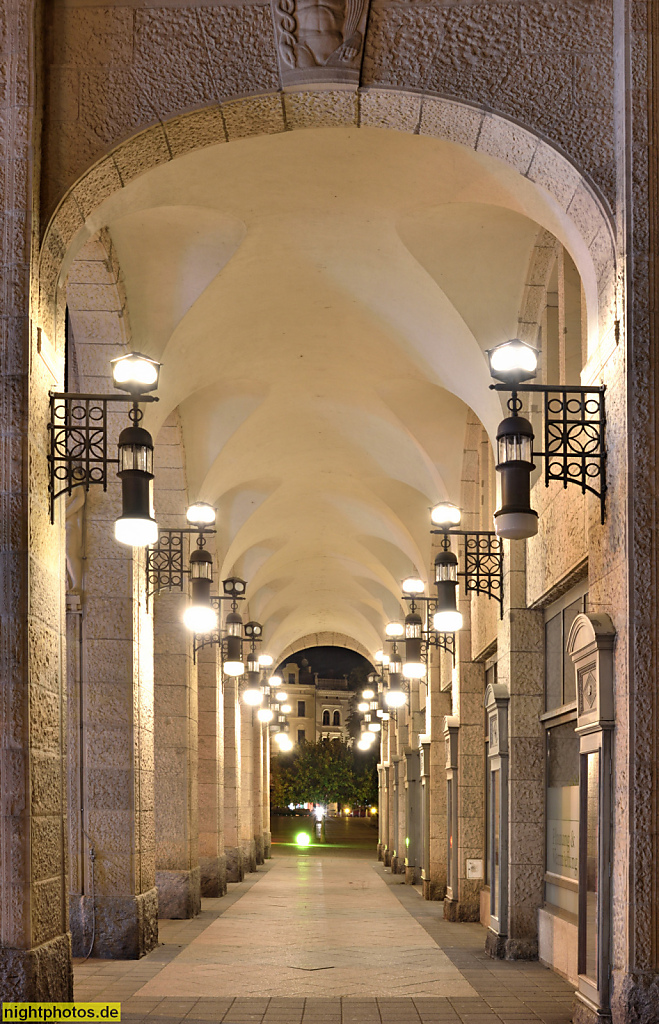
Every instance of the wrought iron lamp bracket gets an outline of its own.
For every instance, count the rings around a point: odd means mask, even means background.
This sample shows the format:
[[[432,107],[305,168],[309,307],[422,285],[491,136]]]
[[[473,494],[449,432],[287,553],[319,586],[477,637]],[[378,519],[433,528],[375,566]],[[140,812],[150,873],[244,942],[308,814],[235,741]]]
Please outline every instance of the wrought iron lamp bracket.
[[[573,385],[554,386],[537,384],[527,384],[514,387],[503,383],[490,384],[490,389],[512,393],[507,405],[513,416],[521,412],[521,402],[517,397],[518,392],[544,394],[543,411],[543,433],[544,451],[533,451],[533,457],[545,459],[545,487],[553,480],[560,481],[565,489],[569,483],[578,485],[584,495],[587,490],[600,499],[600,515],[602,524],[605,516],[606,476],[606,460],[605,439],[606,421],[604,395],[607,386],[599,385],[585,387]]]
[[[100,484],[106,492],[108,481],[108,466],[118,465],[118,458],[108,458],[108,403],[122,402],[132,405],[129,415],[136,425],[143,416],[138,404],[158,401],[157,396],[145,395],[134,396],[127,394],[87,394],[50,392],[49,443],[48,461],[49,469],[49,479],[50,519],[53,524],[55,500],[64,493],[71,495],[74,487],[83,486],[87,492],[92,484]]]
[[[152,596],[162,592],[183,591],[184,576],[189,575],[189,569],[184,566],[183,557],[183,539],[185,535],[197,535],[198,546],[205,547],[205,535],[215,534],[216,530],[205,527],[160,529],[157,543],[147,549],[146,569],[147,583],[147,601]]]
[[[433,630],[428,630],[424,632],[421,645],[421,656],[423,660],[427,662],[430,647],[434,647],[440,649],[451,655],[454,665],[456,658],[456,646],[454,633],[440,633]]]
[[[225,659],[225,650],[224,643],[227,637],[222,627],[218,626],[218,628],[207,634],[194,634],[193,641],[193,661],[196,662],[196,655],[198,651],[210,646],[219,646],[222,663]],[[219,614],[222,601],[228,601],[232,602],[232,611],[237,607],[237,602],[245,600],[243,596],[229,595],[211,595],[211,605]],[[241,638],[241,642],[245,642],[245,638]]]
[[[500,617],[503,618],[503,543],[494,531],[472,531],[432,529],[431,534],[442,535],[444,549],[450,548],[450,536],[464,537],[464,571],[459,571],[457,575],[465,579],[465,591],[480,594],[497,601],[500,606]]]

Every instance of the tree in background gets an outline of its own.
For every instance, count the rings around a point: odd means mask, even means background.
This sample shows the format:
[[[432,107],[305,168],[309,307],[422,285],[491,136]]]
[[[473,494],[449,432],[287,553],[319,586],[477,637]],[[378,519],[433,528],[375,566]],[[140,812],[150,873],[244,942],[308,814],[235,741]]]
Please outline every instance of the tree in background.
[[[316,743],[303,743],[292,754],[278,754],[272,758],[271,771],[271,802],[273,807],[305,803],[328,804],[334,802],[342,804],[377,804],[377,754],[373,752],[358,757],[353,749],[341,740],[323,739]]]

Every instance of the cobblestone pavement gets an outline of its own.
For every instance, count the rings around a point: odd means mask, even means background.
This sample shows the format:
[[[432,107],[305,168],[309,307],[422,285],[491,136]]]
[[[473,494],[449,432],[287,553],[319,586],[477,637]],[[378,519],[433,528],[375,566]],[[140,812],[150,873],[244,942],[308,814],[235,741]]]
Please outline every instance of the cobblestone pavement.
[[[204,899],[202,913],[192,921],[160,921],[160,946],[140,961],[77,960],[75,967],[75,997],[77,1001],[110,1000],[122,1002],[122,1020],[128,1024],[192,1024],[213,1021],[229,1024],[519,1024],[569,1024],[574,990],[555,974],[538,963],[493,961],[483,952],[484,932],[480,925],[445,923],[441,903],[425,902],[417,891],[368,858],[326,856],[317,858],[289,853],[275,858],[219,899]]]

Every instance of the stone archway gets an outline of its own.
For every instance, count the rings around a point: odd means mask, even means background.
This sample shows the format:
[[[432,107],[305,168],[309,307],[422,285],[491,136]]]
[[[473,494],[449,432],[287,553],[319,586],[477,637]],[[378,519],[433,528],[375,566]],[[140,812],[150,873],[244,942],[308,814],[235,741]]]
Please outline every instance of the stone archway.
[[[355,92],[329,88],[289,93],[266,93],[207,107],[154,126],[120,144],[88,170],[62,199],[46,230],[40,257],[40,324],[47,335],[59,347],[63,338],[62,302],[57,300],[70,263],[80,245],[103,225],[97,222],[97,210],[103,202],[150,169],[199,149],[260,135],[269,135],[305,129],[344,126],[368,127],[433,137],[472,149],[480,158],[494,158],[537,189],[563,225],[564,239],[583,278],[589,312],[590,349],[613,333],[615,319],[615,247],[612,225],[605,207],[588,181],[567,158],[531,131],[495,113],[449,99],[397,90],[365,89]]]

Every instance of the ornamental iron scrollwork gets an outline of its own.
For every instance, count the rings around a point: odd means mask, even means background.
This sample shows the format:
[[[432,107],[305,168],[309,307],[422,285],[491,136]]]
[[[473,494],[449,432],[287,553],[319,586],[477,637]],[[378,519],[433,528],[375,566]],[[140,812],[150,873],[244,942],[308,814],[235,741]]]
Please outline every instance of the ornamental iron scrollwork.
[[[544,452],[533,452],[534,456],[545,457],[545,485],[549,486],[550,481],[559,480],[566,489],[569,482],[581,487],[582,493],[589,491],[601,500],[602,508],[602,522],[604,514],[604,495],[606,490],[604,441],[605,417],[603,387],[595,390],[581,388],[577,394],[566,389],[548,391],[544,397]]]
[[[137,404],[158,401],[157,397],[150,395],[141,395],[136,399],[129,395],[60,393],[50,392],[49,447],[47,458],[49,469],[50,522],[54,523],[55,500],[63,494],[72,495],[73,488],[82,486],[87,492],[92,485],[100,485],[107,492],[109,466],[119,466],[119,458],[108,458],[108,403],[118,402],[133,405],[128,415],[133,423],[138,423],[143,415]]]
[[[222,659],[224,662],[224,652],[222,647],[223,641],[222,628],[218,624],[217,628],[206,634],[195,634],[193,638],[193,660],[196,664],[196,655],[198,651],[210,646],[219,646]],[[218,622],[220,621],[221,601],[227,599],[221,596],[211,596],[211,605],[218,614]]]
[[[166,591],[184,591],[184,576],[188,574],[184,567],[184,530],[160,530],[157,543],[147,549],[147,597]]]
[[[499,602],[503,616],[503,540],[490,531],[466,531],[461,534],[465,537],[464,558],[465,572],[458,574],[465,579],[465,591],[484,595]]]
[[[50,438],[48,458],[49,474],[50,518],[54,524],[54,501],[63,494],[71,495],[74,487],[83,486],[87,492],[92,484],[100,485],[107,491],[108,475],[108,465],[118,465],[118,458],[108,459],[107,428],[107,402],[110,396],[73,396],[65,394],[50,393],[50,420],[48,427]]]

